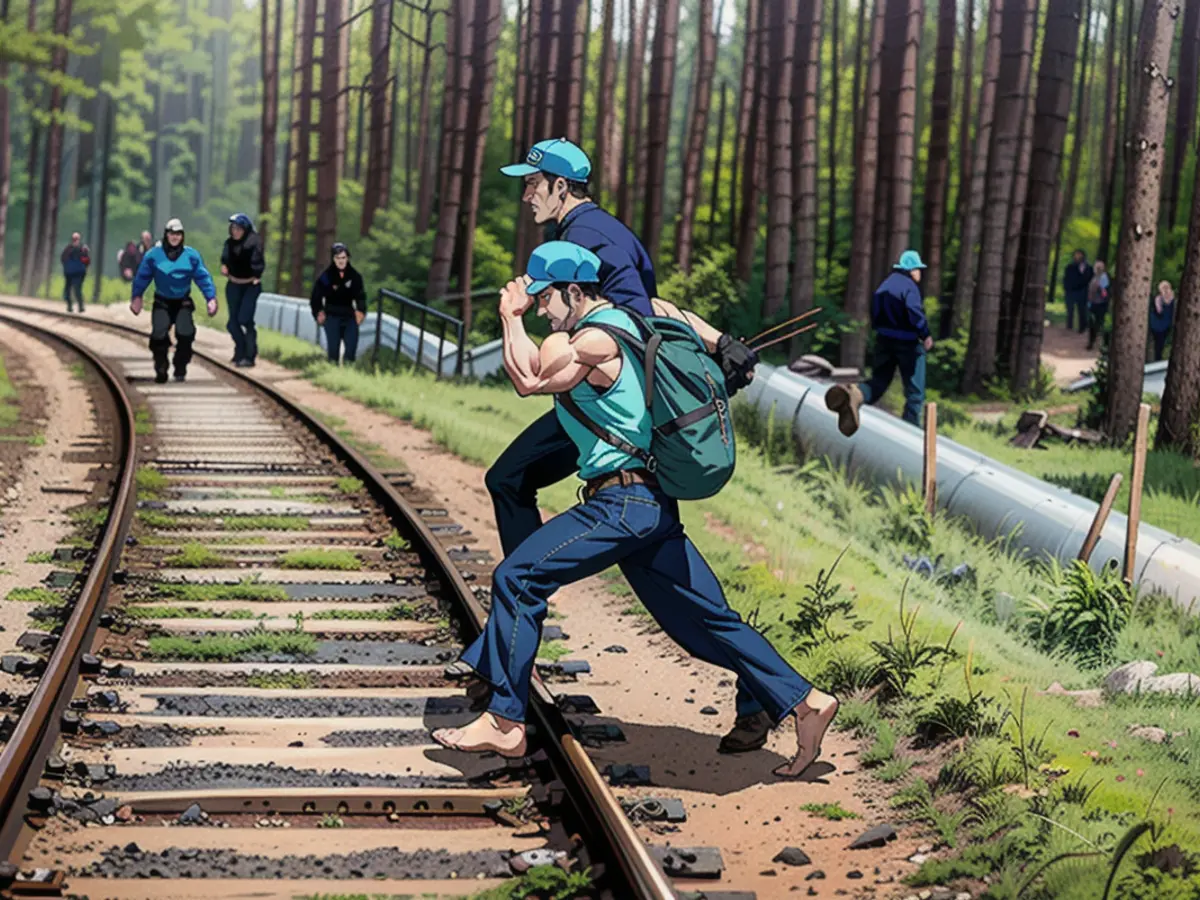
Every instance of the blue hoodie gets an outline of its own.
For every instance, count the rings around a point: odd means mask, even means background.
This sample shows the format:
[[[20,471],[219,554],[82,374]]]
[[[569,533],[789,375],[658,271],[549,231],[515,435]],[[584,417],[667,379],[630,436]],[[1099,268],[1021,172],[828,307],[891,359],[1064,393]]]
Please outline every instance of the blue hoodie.
[[[188,297],[193,281],[206,301],[214,299],[216,295],[214,283],[199,253],[191,247],[184,246],[176,259],[171,260],[160,243],[151,248],[142,259],[132,284],[132,297],[142,296],[147,287],[153,282],[156,294],[163,299],[182,299]]]
[[[907,272],[893,271],[880,285],[872,298],[871,317],[873,328],[881,336],[904,341],[921,341],[930,336],[919,286]]]

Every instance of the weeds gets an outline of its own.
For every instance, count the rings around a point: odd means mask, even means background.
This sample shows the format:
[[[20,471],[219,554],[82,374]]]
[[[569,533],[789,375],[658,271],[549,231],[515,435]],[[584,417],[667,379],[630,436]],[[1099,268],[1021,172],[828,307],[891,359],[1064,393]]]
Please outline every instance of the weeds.
[[[179,553],[164,558],[162,565],[173,568],[220,568],[229,565],[229,561],[206,546],[197,542],[189,542],[182,547]]]
[[[316,827],[321,828],[340,828],[344,827],[344,821],[339,815],[332,813],[328,813],[318,822]]]
[[[288,594],[284,586],[273,584],[263,584],[249,580],[244,580],[236,584],[183,584],[160,582],[154,584],[152,591],[154,596],[171,598],[182,601],[197,602],[232,600],[257,601],[283,601],[288,599]]]
[[[144,436],[152,434],[154,429],[153,424],[149,410],[144,407],[139,407],[135,412],[135,433],[140,436]]]
[[[837,801],[833,803],[811,803],[803,804],[800,808],[818,817],[832,821],[840,821],[850,819],[858,819],[862,817],[855,812],[844,809]]]
[[[590,869],[586,869],[581,872],[568,872],[555,865],[543,865],[531,868],[519,877],[510,880],[498,887],[471,896],[467,900],[574,900],[579,897],[592,896],[593,881]]]
[[[849,548],[848,544],[838,556],[828,570],[821,569],[813,582],[805,586],[805,594],[798,605],[797,612],[788,622],[798,652],[809,653],[819,645],[836,643],[846,638],[848,634],[831,630],[831,622],[835,616],[840,616],[851,624],[857,624],[853,601],[848,598],[837,599],[841,584],[831,584],[834,573]]]
[[[66,599],[60,594],[41,586],[30,588],[12,588],[4,598],[8,601],[32,603],[48,606],[63,606]]]
[[[223,518],[223,529],[234,531],[265,530],[270,531],[299,531],[306,530],[309,526],[309,519],[304,516],[274,515],[254,515],[250,516],[228,516]]]
[[[347,550],[327,549],[297,549],[286,552],[279,557],[278,564],[283,569],[319,569],[349,571],[362,569],[362,562],[357,555]]]
[[[910,757],[895,756],[871,773],[878,780],[885,783],[894,783],[903,780],[915,765],[917,761]]]
[[[33,551],[26,558],[26,563],[35,564],[45,564],[53,561],[53,553],[49,551]]]
[[[876,727],[876,738],[872,745],[866,750],[861,753],[859,759],[862,766],[868,768],[878,767],[894,759],[897,745],[897,736],[891,724],[885,720],[881,720]]]
[[[390,535],[384,539],[384,545],[389,549],[395,551],[408,551],[411,547],[411,543],[400,535],[394,528]]]
[[[1065,568],[1052,559],[1044,570],[1052,598],[1048,603],[1035,597],[1029,600],[1030,631],[1035,643],[1048,652],[1064,650],[1085,667],[1096,668],[1110,662],[1118,637],[1129,621],[1133,605],[1130,593],[1114,563],[1097,575],[1085,562],[1074,560]]]
[[[338,491],[345,495],[352,495],[361,492],[364,486],[362,480],[352,477],[342,477],[337,479],[336,483],[336,487]]]
[[[137,517],[142,524],[149,528],[161,530],[175,530],[184,528],[187,523],[186,519],[162,513],[155,510],[144,510],[137,511]]]
[[[411,620],[416,618],[415,608],[407,604],[395,604],[382,609],[328,609],[317,612],[310,617],[313,620],[382,621]]]
[[[881,536],[885,541],[921,552],[930,550],[933,534],[933,520],[926,510],[924,498],[919,488],[911,484],[899,489],[882,489],[881,494],[881,505],[883,516],[883,530]]]
[[[927,638],[914,638],[915,625],[920,611],[919,605],[909,614],[905,614],[905,600],[908,584],[907,579],[901,592],[899,616],[900,626],[898,640],[889,624],[886,642],[872,641],[871,645],[881,660],[879,668],[892,694],[903,696],[921,669],[932,666],[940,660],[947,659],[952,655],[951,645],[958,629],[957,625],[944,646],[935,645]]]
[[[131,605],[122,608],[123,614],[132,619],[214,619],[251,620],[261,617],[249,610],[241,609],[224,610],[189,606],[155,606]]]
[[[312,689],[315,685],[315,680],[312,673],[304,671],[282,671],[278,672],[253,672],[247,678],[247,685],[254,688],[270,690],[303,690]]]
[[[160,471],[148,466],[142,466],[137,470],[136,477],[137,496],[141,499],[155,499],[161,497],[168,487],[168,479]]]
[[[70,517],[73,523],[82,530],[91,531],[99,530],[107,521],[109,516],[109,509],[102,507],[84,507],[72,511]]]
[[[546,642],[542,642],[538,649],[537,656],[538,659],[552,662],[556,662],[571,654],[571,649],[561,641],[550,641]]]
[[[237,661],[251,655],[273,655],[277,654],[300,657],[310,657],[316,654],[317,642],[312,635],[298,631],[280,632],[268,632],[261,628],[245,634],[235,635],[210,635],[199,638],[168,636],[149,637],[147,654],[150,658],[195,661]]]

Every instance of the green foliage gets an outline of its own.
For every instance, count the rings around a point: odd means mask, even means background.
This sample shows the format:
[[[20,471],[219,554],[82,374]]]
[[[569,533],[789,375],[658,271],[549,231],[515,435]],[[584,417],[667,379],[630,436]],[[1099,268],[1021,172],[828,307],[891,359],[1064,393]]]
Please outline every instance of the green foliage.
[[[589,869],[579,872],[567,872],[558,866],[547,865],[533,867],[521,875],[496,888],[473,895],[468,900],[575,900],[592,896],[593,880]]]
[[[256,615],[250,610],[240,609],[225,610],[187,606],[149,606],[137,604],[122,607],[122,613],[132,619],[183,619],[202,618],[244,620],[255,619]]]
[[[109,511],[106,507],[82,507],[72,511],[70,515],[72,522],[81,530],[89,532],[98,530],[108,521]]]
[[[33,603],[49,606],[62,606],[66,601],[61,594],[40,586],[31,588],[12,588],[5,597],[6,601]]]
[[[723,332],[746,333],[752,325],[743,306],[744,291],[732,276],[735,248],[726,246],[705,253],[693,262],[690,272],[675,271],[659,284],[659,293],[662,298],[698,315]]]
[[[148,466],[140,466],[136,474],[136,484],[139,498],[146,499],[153,499],[161,497],[168,487],[168,479],[160,471]]]
[[[251,601],[283,601],[288,599],[287,591],[283,586],[274,584],[261,584],[255,581],[245,580],[235,584],[185,584],[158,582],[153,585],[152,594],[157,597],[169,597],[176,600],[188,602],[202,602],[236,600]]]
[[[897,737],[894,729],[890,723],[882,719],[877,725],[875,741],[871,746],[860,754],[859,759],[863,767],[872,768],[880,766],[890,761],[895,757],[897,741]]]
[[[137,518],[145,527],[162,530],[172,530],[182,528],[186,522],[182,518],[147,509],[137,511]]]
[[[363,488],[363,482],[359,479],[352,477],[344,477],[337,479],[336,484],[337,490],[343,494],[350,495],[360,492]]]
[[[224,517],[222,526],[225,530],[238,531],[262,530],[273,531],[303,531],[309,527],[309,519],[304,516],[274,515],[252,515],[250,516],[230,516]]]
[[[880,493],[884,518],[884,539],[891,543],[920,552],[930,549],[934,525],[932,517],[926,511],[925,500],[919,487],[911,484],[900,488],[881,488]]]
[[[799,653],[809,653],[820,644],[834,644],[847,637],[848,633],[831,630],[831,624],[835,616],[852,625],[856,620],[853,601],[846,597],[837,598],[841,584],[831,584],[832,578],[848,547],[837,558],[828,571],[820,569],[814,581],[805,586],[805,592],[793,616],[787,623]]]
[[[920,606],[905,614],[905,597],[908,585],[907,580],[900,598],[898,632],[894,633],[891,625],[887,626],[887,641],[872,641],[871,646],[880,659],[879,667],[889,691],[896,696],[904,696],[920,671],[952,656],[951,647],[957,628],[951,634],[944,646],[934,644],[928,637],[916,637],[914,633]]]
[[[1062,651],[1068,653],[1086,667],[1095,668],[1110,662],[1118,636],[1129,620],[1133,600],[1115,564],[1108,566],[1098,575],[1083,561],[1074,560],[1065,568],[1052,559],[1046,566],[1046,582],[1049,599],[1029,598],[1028,605],[1030,633],[1036,642],[1048,652]]]
[[[1088,395],[1087,403],[1081,411],[1080,424],[1085,427],[1093,429],[1101,429],[1107,417],[1110,347],[1110,331],[1106,328],[1101,337],[1100,351],[1095,365],[1091,373],[1094,378],[1093,384],[1087,389]]]
[[[345,823],[341,817],[333,813],[328,813],[318,822],[316,827],[321,828],[343,828]]]
[[[384,539],[384,544],[388,549],[401,552],[409,550],[412,544],[406,539],[399,535],[398,531],[393,529],[390,535]]]
[[[53,559],[53,554],[49,551],[34,551],[27,555],[26,562],[32,564],[43,564],[50,563]]]
[[[942,394],[955,395],[959,393],[967,352],[967,335],[961,334],[951,338],[935,341],[933,348],[926,355],[926,371],[927,387]],[[943,411],[939,405],[939,417]]]
[[[295,549],[282,554],[278,561],[280,567],[286,569],[324,569],[349,571],[362,569],[362,560],[351,551],[335,549]]]
[[[269,690],[307,690],[316,687],[316,680],[312,672],[304,671],[279,671],[277,672],[253,672],[247,678],[247,685],[254,688]]]
[[[140,436],[150,435],[154,432],[153,423],[149,411],[144,408],[139,408],[135,410],[135,433]]]
[[[365,610],[359,609],[328,609],[319,611],[311,616],[312,620],[383,621],[409,620],[415,618],[415,610],[409,604],[395,604],[385,608]]]
[[[189,542],[182,547],[179,553],[164,558],[163,565],[174,568],[220,568],[228,565],[228,560],[201,543],[195,542]]]
[[[551,662],[556,662],[570,655],[572,651],[568,646],[561,641],[543,641],[539,646],[536,658]]]
[[[197,638],[174,636],[153,636],[148,639],[149,646],[146,652],[149,658],[193,661],[226,662],[238,661],[246,656],[280,654],[304,658],[315,655],[317,642],[312,635],[300,631],[273,632],[257,629],[244,634],[226,635],[211,635]]]
[[[862,818],[858,813],[844,809],[838,801],[833,803],[804,803],[800,808],[818,817],[832,821],[838,821]]]

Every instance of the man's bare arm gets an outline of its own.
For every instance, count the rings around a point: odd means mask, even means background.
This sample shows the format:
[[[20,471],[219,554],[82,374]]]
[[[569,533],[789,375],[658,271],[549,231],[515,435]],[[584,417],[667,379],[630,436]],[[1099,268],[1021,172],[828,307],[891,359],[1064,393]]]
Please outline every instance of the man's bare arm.
[[[681,310],[673,304],[660,298],[653,298],[651,302],[655,315],[675,319],[684,322],[692,327],[700,338],[710,353],[715,353],[722,333],[697,315],[691,312]]]
[[[585,329],[574,337],[561,333],[553,334],[543,341],[540,348],[536,347],[525,331],[520,317],[501,316],[504,331],[505,367],[518,393],[522,396],[537,394],[555,394],[567,391],[580,384],[593,368],[615,358],[618,352],[615,340],[596,329]]]

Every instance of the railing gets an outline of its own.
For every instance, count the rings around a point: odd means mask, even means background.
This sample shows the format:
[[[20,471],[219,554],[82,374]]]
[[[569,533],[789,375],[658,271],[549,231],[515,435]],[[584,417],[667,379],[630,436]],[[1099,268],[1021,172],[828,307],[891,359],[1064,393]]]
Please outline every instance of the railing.
[[[427,331],[426,327],[429,317],[433,317],[439,328],[437,347],[436,377],[441,378],[445,352],[447,328],[454,327],[456,342],[454,375],[461,375],[463,367],[465,328],[463,320],[388,289],[380,289],[377,296],[375,325],[374,356],[377,361],[380,357],[385,298],[397,303],[399,307],[397,338],[394,350],[393,365],[398,364],[403,342],[406,316],[410,310],[419,317],[417,348],[414,357],[414,366],[419,365],[422,358]]]

